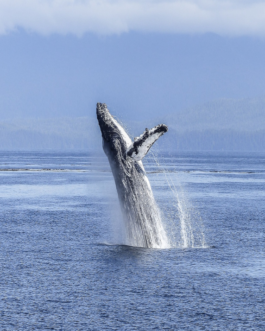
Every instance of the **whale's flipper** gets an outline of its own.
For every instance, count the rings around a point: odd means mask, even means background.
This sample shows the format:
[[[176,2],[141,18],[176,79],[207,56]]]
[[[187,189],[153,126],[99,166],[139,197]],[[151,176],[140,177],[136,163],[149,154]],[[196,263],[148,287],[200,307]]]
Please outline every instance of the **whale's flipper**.
[[[166,132],[169,130],[165,124],[161,124],[149,130],[147,128],[144,133],[138,137],[135,138],[133,143],[132,144],[127,150],[127,156],[128,156],[136,161],[140,161],[147,153],[156,140]]]

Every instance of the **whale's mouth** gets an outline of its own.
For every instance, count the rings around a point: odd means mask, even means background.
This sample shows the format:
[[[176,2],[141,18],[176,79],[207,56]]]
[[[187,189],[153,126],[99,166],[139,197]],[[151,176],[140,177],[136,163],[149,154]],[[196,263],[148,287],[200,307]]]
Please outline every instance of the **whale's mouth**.
[[[97,108],[96,112],[98,121],[102,135],[102,143],[103,149],[106,155],[112,160],[116,159],[119,160],[126,160],[127,156],[126,157],[126,152],[129,147],[132,143],[130,138],[124,129],[121,125],[112,115],[109,111],[105,103],[97,103]]]
[[[104,123],[108,120],[109,114],[110,116],[108,109],[107,110],[107,105],[104,103],[97,103],[97,117],[100,125]]]
[[[97,114],[99,115],[107,111],[108,113],[107,105],[104,103],[97,103]]]

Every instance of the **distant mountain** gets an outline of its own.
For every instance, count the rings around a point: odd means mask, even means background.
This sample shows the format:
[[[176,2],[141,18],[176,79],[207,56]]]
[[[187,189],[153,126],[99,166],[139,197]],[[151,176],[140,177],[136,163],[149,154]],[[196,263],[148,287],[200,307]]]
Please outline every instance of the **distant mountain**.
[[[265,98],[259,98],[255,99],[239,99],[241,100],[227,99],[217,100],[200,105],[196,107],[184,109],[180,111],[170,114],[165,117],[165,121],[174,129],[179,132],[186,131],[223,130],[246,131],[251,132],[265,129]]]
[[[80,118],[61,118],[39,119],[22,119],[8,120],[0,123],[0,150],[93,150],[98,149],[101,144],[101,137],[96,119],[90,119],[86,117]]]
[[[255,99],[239,99],[241,100],[226,99],[218,100],[194,107],[170,113],[165,109],[166,116],[158,120],[150,119],[149,127],[159,123],[164,123],[168,125],[169,129],[168,133],[159,141],[158,145],[163,149],[167,149],[179,151],[235,151],[265,151],[265,98],[259,98]],[[136,122],[131,124],[135,132],[141,133],[143,130],[143,126]]]
[[[123,125],[132,138],[141,134],[146,127],[150,128],[160,123],[164,123],[168,125],[170,131],[155,144],[153,148],[159,148],[178,151],[203,151],[207,150],[220,151],[265,151],[265,98],[257,99],[231,100],[219,100],[183,110],[170,113],[167,109],[163,118],[152,118],[144,123],[136,121],[126,122],[125,114],[121,114],[124,121]],[[101,144],[101,136],[96,117],[69,118],[34,119],[19,119],[0,122],[0,150],[79,150],[102,151]]]

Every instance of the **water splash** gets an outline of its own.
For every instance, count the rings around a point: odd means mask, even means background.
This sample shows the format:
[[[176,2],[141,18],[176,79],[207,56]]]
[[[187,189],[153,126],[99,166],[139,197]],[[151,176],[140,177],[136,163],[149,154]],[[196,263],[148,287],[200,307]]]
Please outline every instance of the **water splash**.
[[[175,236],[175,245],[179,247],[186,248],[202,248],[206,247],[206,243],[205,238],[203,221],[198,211],[193,207],[191,203],[188,199],[183,189],[180,184],[177,188],[171,185],[172,192],[175,199],[175,214],[179,221],[180,233],[180,237],[177,241]]]
[[[119,206],[117,200],[114,204],[113,197],[117,194],[113,193],[116,188],[112,187],[113,192],[110,195],[111,214],[113,239],[117,243],[130,246],[138,247],[157,248],[161,249],[170,248],[170,243],[162,222],[161,212],[155,200],[148,178],[137,171],[134,175],[134,185],[130,187],[130,183],[124,182],[124,185],[127,186],[126,195],[125,199],[119,199]],[[131,175],[128,172],[128,177]]]
[[[170,244],[165,230],[162,223],[162,219],[160,210],[156,203],[151,188],[148,192],[143,186],[140,180],[137,184],[137,197],[129,195],[127,199],[134,199],[133,204],[126,202],[122,209],[123,213],[123,219],[125,223],[125,244],[138,247],[160,248],[169,248]],[[126,210],[128,205],[134,205],[133,209]],[[145,179],[150,186],[147,176]]]
[[[173,203],[172,203],[164,214],[166,217],[167,228],[167,232],[170,236],[170,247],[193,248],[203,248],[207,247],[206,244],[204,226],[203,221],[200,214],[193,206],[189,200],[179,180],[177,184],[175,184],[170,173],[160,164],[156,155],[155,155],[153,151],[150,153],[155,163],[161,170],[165,177],[166,182],[173,196]]]

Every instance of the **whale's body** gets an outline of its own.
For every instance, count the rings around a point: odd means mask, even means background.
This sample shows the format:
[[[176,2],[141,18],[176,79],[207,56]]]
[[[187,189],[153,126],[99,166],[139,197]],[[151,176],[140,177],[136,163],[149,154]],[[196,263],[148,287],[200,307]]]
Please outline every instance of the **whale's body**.
[[[122,212],[126,227],[126,243],[135,246],[159,248],[168,246],[166,234],[161,221],[160,212],[156,204],[150,184],[145,172],[141,159],[148,151],[152,145],[168,128],[164,125],[160,125],[151,130],[147,130],[138,138],[133,142],[123,128],[113,117],[108,110],[106,104],[97,103],[97,117],[102,134],[104,151],[108,158],[115,182]]]

